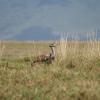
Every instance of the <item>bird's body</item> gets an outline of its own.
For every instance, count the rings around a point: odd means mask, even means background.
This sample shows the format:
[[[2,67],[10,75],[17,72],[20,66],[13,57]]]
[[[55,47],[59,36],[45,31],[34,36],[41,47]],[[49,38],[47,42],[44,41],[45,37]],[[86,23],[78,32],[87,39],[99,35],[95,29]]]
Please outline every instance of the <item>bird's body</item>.
[[[46,62],[51,63],[55,58],[55,46],[56,45],[52,44],[48,46],[51,48],[51,52],[47,54],[43,54],[36,57],[36,60],[33,61],[32,64],[34,63],[41,62]]]

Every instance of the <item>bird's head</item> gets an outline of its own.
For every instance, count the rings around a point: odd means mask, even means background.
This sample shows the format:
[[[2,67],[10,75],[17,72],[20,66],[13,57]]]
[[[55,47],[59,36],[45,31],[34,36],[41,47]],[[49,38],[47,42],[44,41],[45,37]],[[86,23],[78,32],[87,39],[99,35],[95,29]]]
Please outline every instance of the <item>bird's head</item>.
[[[56,43],[53,43],[48,46],[50,47],[56,47]]]

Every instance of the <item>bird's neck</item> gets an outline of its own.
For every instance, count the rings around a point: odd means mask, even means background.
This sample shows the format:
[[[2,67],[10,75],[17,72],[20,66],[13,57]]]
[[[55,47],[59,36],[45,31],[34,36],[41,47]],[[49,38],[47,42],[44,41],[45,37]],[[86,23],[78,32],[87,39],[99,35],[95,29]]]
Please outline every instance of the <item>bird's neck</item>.
[[[55,55],[55,47],[51,47],[51,53],[54,57]]]

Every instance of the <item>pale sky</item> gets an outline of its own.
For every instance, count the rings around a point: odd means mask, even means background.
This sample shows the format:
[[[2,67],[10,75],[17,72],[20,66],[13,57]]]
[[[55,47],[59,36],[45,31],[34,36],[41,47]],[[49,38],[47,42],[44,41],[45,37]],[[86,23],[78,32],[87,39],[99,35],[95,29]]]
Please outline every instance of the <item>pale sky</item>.
[[[34,39],[36,38],[39,39],[46,38],[55,36],[56,38],[56,35],[64,33],[78,32],[82,32],[82,33],[95,30],[96,29],[100,29],[100,0],[0,0],[0,39],[9,39],[26,38],[30,39],[30,37]]]

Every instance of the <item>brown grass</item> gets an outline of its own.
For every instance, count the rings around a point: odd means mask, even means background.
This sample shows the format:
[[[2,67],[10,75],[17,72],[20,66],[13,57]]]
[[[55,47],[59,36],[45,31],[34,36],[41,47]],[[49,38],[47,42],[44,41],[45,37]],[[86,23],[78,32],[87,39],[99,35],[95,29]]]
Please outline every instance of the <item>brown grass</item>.
[[[34,60],[34,56],[36,56],[42,53],[43,52],[48,52],[49,48],[48,46],[51,41],[49,42],[20,42],[3,42],[3,45],[7,48],[3,50],[3,51],[0,64],[0,100],[100,100],[100,71],[100,42],[98,41],[88,41],[84,42],[80,41],[69,41],[63,38],[59,41],[57,41],[57,45],[56,50],[57,52],[55,61],[51,64],[35,64],[32,68],[31,65],[31,61]],[[25,57],[30,60],[26,61],[25,62]]]

